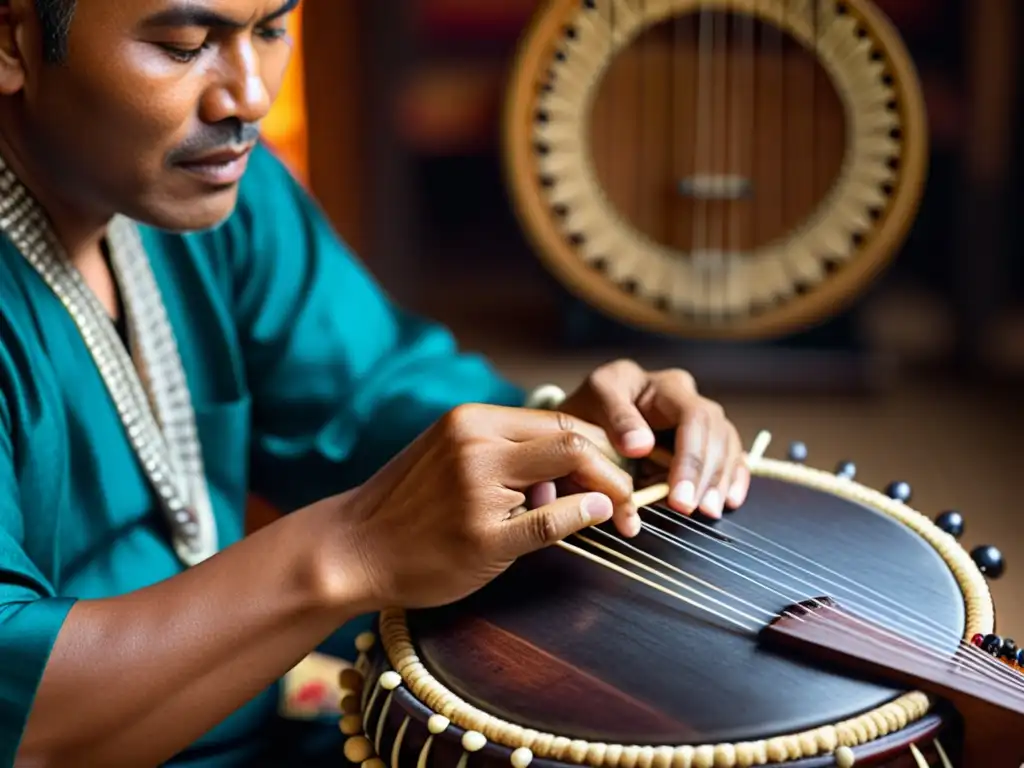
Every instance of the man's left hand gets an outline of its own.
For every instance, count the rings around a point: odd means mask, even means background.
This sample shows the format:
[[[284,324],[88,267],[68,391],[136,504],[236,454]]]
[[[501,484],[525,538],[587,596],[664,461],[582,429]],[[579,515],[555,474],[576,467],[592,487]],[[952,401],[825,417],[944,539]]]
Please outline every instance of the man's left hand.
[[[648,372],[632,361],[622,360],[600,367],[557,408],[561,411],[590,422],[604,429],[616,450],[627,458],[644,458],[655,448],[655,431],[671,430],[675,431],[675,443],[668,481],[671,489],[668,502],[673,508],[688,515],[699,509],[710,517],[720,518],[725,507],[736,508],[745,501],[751,481],[739,434],[719,403],[701,396],[692,375],[678,369]],[[630,524],[638,533],[640,520],[636,519]]]

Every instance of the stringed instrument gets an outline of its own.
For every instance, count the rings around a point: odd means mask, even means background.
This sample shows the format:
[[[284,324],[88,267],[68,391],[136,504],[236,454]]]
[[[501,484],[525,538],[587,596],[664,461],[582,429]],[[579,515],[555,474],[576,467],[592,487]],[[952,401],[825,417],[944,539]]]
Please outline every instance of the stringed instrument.
[[[718,521],[682,516],[665,506],[664,462],[645,462],[636,486],[644,526],[637,538],[625,540],[606,523],[520,560],[486,588],[452,605],[426,610],[385,610],[375,631],[357,639],[358,662],[342,676],[345,757],[368,768],[470,768],[591,766],[609,768],[730,768],[761,765],[915,768],[1018,768],[1024,761],[1024,739],[1015,735],[1024,724],[1024,652],[995,634],[995,613],[986,578],[1001,576],[1004,565],[997,549],[981,546],[969,554],[957,541],[964,522],[954,511],[929,519],[909,506],[910,486],[895,482],[883,493],[858,484],[849,462],[828,473],[805,466],[796,448],[785,462],[764,457],[769,437],[762,433],[747,455],[753,478],[747,503]]]
[[[542,264],[570,291],[587,304],[630,326],[689,338],[776,339],[832,318],[870,287],[897,252],[917,213],[928,164],[927,120],[919,78],[897,30],[871,0],[545,0],[523,38],[513,66],[502,127],[507,186],[519,222]]]

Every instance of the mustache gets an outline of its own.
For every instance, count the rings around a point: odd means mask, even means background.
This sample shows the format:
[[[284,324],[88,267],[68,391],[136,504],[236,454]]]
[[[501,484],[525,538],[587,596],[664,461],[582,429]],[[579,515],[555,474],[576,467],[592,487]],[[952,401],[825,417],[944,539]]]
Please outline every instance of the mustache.
[[[260,123],[246,123],[233,117],[215,124],[202,124],[201,128],[171,152],[168,159],[171,163],[188,160],[199,155],[208,154],[228,147],[252,143],[260,138]]]

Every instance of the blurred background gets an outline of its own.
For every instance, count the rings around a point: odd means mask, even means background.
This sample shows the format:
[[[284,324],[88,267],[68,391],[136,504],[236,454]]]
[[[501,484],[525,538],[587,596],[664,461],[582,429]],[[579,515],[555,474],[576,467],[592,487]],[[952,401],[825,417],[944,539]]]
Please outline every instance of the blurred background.
[[[1024,639],[1024,603],[1020,589],[1024,555],[1018,484],[1024,476],[1022,387],[1024,383],[1024,140],[1024,59],[1015,48],[1024,31],[1024,9],[1018,0],[874,0],[900,31],[916,64],[928,112],[929,171],[919,213],[891,268],[852,307],[819,326],[761,343],[712,344],[655,336],[624,325],[577,301],[543,268],[513,212],[501,157],[501,111],[517,44],[539,6],[538,0],[308,0],[295,20],[296,56],[283,94],[266,126],[266,136],[321,203],[340,233],[389,292],[401,302],[448,324],[466,347],[487,353],[502,370],[526,386],[550,381],[571,389],[595,364],[621,356],[633,357],[649,367],[678,366],[693,370],[704,392],[721,400],[748,442],[764,427],[775,435],[770,455],[783,456],[790,441],[806,442],[809,464],[829,470],[844,458],[857,463],[859,481],[877,488],[905,479],[914,489],[913,505],[929,516],[957,508],[967,519],[963,545],[997,544],[1006,556],[1006,576],[993,584],[1001,632]]]

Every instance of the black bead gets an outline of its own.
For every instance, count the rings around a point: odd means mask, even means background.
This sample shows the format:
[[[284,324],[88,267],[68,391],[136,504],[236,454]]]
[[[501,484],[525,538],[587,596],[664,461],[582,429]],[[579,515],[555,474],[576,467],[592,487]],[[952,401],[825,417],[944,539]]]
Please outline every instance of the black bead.
[[[1001,651],[1003,644],[1002,638],[995,634],[991,634],[986,636],[982,642],[981,649],[985,652],[997,657],[998,657]]]
[[[937,516],[935,520],[937,526],[945,532],[958,539],[963,535],[965,524],[964,518],[958,511],[952,510],[948,510]]]
[[[912,490],[910,485],[903,481],[894,481],[886,488],[886,494],[893,499],[904,503],[908,503],[912,497]]]
[[[1019,666],[1024,667],[1024,647],[1018,649],[1016,656],[1016,662]]]
[[[796,441],[790,444],[788,454],[788,459],[793,462],[803,463],[808,459],[808,451],[807,446],[802,442]]]
[[[856,465],[851,461],[845,461],[845,460],[838,463],[835,470],[835,475],[851,480],[855,479],[857,470]]]
[[[1019,648],[1013,639],[1007,638],[1003,643],[999,655],[1003,658],[1012,661],[1016,658]]]
[[[1005,563],[1002,554],[996,547],[989,545],[986,545],[977,547],[971,551],[971,558],[985,576],[991,579],[999,579],[1003,574],[1005,570]]]

